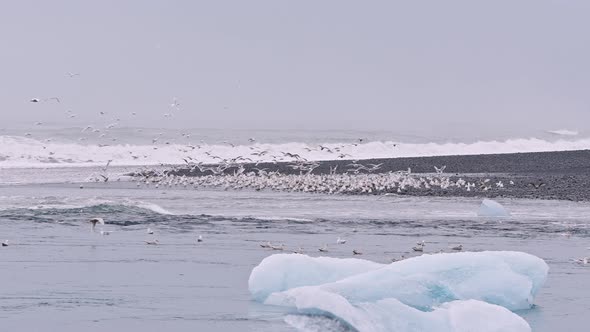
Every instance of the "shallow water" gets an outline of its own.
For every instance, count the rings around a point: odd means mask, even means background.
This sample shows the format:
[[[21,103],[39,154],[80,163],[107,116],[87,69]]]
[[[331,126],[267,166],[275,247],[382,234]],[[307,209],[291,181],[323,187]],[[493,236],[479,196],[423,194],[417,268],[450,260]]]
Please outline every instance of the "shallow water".
[[[466,250],[508,250],[525,251],[545,259],[551,268],[548,281],[536,299],[536,308],[518,313],[530,323],[534,331],[583,330],[585,314],[590,308],[590,268],[575,264],[570,260],[588,255],[590,228],[590,204],[554,201],[508,200],[501,201],[513,214],[506,218],[481,218],[476,215],[480,199],[354,196],[335,196],[312,194],[245,191],[198,190],[179,188],[138,188],[132,183],[86,183],[83,190],[75,183],[8,185],[0,187],[0,239],[8,239],[11,246],[0,248],[0,283],[4,285],[0,300],[0,319],[5,327],[15,330],[36,330],[41,328],[64,331],[132,330],[155,331],[165,327],[175,331],[213,330],[220,331],[293,331],[284,321],[285,311],[252,302],[246,286],[249,273],[263,258],[276,252],[260,248],[259,244],[268,241],[284,245],[289,251],[301,247],[309,255],[319,255],[318,248],[328,243],[329,251],[323,255],[335,257],[351,257],[353,248],[362,251],[364,259],[387,262],[402,255],[412,256],[411,247],[419,240],[427,241],[426,252],[435,252],[461,242]],[[91,233],[88,218],[102,216],[108,224],[101,229],[113,232],[107,236]],[[144,241],[158,238],[160,246],[147,246]],[[349,241],[343,245],[336,245],[337,236]],[[154,235],[146,234],[147,226],[156,231]],[[197,235],[203,235],[204,242],[196,243]]]

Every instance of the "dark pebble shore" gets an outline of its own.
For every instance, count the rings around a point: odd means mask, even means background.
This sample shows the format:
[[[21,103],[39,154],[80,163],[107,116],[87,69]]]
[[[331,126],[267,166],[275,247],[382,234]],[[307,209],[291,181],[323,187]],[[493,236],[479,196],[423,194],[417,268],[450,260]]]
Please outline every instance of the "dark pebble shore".
[[[460,178],[470,182],[480,183],[484,179],[489,179],[493,189],[488,191],[479,190],[467,191],[463,188],[451,187],[447,189],[411,189],[403,192],[402,195],[429,196],[451,196],[499,198],[503,197],[541,199],[552,199],[578,201],[590,201],[590,150],[580,150],[576,151],[500,154],[453,156],[444,156],[378,159],[358,160],[361,165],[382,164],[379,170],[373,173],[381,173],[410,170],[417,176],[424,176],[435,172],[434,166],[446,166],[443,174],[455,181]],[[246,173],[255,169],[265,169],[270,172],[277,171],[283,174],[300,174],[299,170],[290,168],[291,162],[244,164]],[[328,174],[331,168],[337,166],[337,173],[345,173],[351,160],[320,161],[319,166],[313,170],[312,174]],[[180,167],[169,172],[176,175],[197,176],[211,174],[211,172],[202,173],[197,169],[191,169]],[[495,183],[503,181],[504,188],[496,188]],[[236,167],[226,169],[225,174],[232,174]],[[513,181],[514,185],[509,184]]]

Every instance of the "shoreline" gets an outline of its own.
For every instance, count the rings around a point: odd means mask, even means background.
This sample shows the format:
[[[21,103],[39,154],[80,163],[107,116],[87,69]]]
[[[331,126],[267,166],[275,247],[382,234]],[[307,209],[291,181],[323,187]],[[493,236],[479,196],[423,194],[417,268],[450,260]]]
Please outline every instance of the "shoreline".
[[[457,187],[418,189],[411,188],[394,194],[418,196],[504,198],[550,199],[577,201],[590,201],[590,150],[571,151],[470,155],[372,159],[358,160],[359,165],[381,164],[380,168],[371,174],[407,171],[410,167],[412,176],[419,177],[440,176],[455,181],[462,179],[469,182],[480,183],[488,179],[490,190],[481,190],[467,191]],[[283,175],[293,175],[302,172],[288,167],[295,162],[262,162],[257,164],[251,163],[242,164],[244,173],[253,172],[264,168],[266,172],[278,172]],[[344,174],[352,160],[331,160],[317,162],[318,166],[309,174],[320,175],[330,174],[330,170],[336,167],[335,174]],[[202,172],[197,168],[189,168],[184,165],[172,169],[167,173],[178,176],[197,177],[213,174],[207,171]],[[239,166],[230,166],[220,174],[234,174]],[[442,174],[435,174],[435,167],[447,166]],[[390,191],[378,191],[370,194],[395,193]],[[501,181],[504,186],[501,188],[494,186]]]

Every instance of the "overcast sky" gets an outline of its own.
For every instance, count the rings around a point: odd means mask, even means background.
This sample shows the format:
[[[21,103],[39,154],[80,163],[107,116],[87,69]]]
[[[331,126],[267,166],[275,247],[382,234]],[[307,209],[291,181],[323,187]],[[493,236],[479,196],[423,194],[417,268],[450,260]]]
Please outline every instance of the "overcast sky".
[[[376,129],[395,130],[418,126],[433,129],[450,126],[557,129],[590,129],[590,0],[523,1],[278,1],[5,1],[0,7],[0,128],[35,121],[74,121],[94,123],[102,110],[125,121],[127,125],[220,128]],[[62,102],[29,103],[30,98],[59,97]],[[168,106],[176,96],[181,104],[180,112]],[[78,115],[75,119],[67,118],[67,109]],[[66,72],[81,73],[70,79]],[[163,116],[173,111],[171,119]]]

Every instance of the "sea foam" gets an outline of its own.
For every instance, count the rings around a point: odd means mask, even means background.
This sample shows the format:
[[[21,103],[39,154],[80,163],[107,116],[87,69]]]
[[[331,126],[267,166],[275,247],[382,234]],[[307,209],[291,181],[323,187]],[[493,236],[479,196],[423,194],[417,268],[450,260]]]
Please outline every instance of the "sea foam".
[[[246,145],[212,144],[180,144],[176,143],[155,145],[147,143],[143,145],[118,143],[104,146],[74,142],[47,142],[25,137],[0,135],[0,168],[91,166],[102,166],[112,159],[112,166],[130,166],[168,164],[183,164],[185,158],[190,157],[197,161],[205,163],[219,163],[219,158],[230,159],[240,156],[255,161],[294,161],[293,157],[286,156],[283,152],[294,154],[311,161],[342,159],[363,159],[455,155],[555,151],[581,150],[590,149],[590,138],[549,141],[535,138],[511,139],[503,141],[481,141],[470,143],[408,143],[389,141],[373,141],[355,145],[349,142],[322,144],[323,149],[319,148],[319,144],[312,144],[300,142],[274,143],[258,143]],[[260,151],[267,151],[261,155],[252,155]]]

